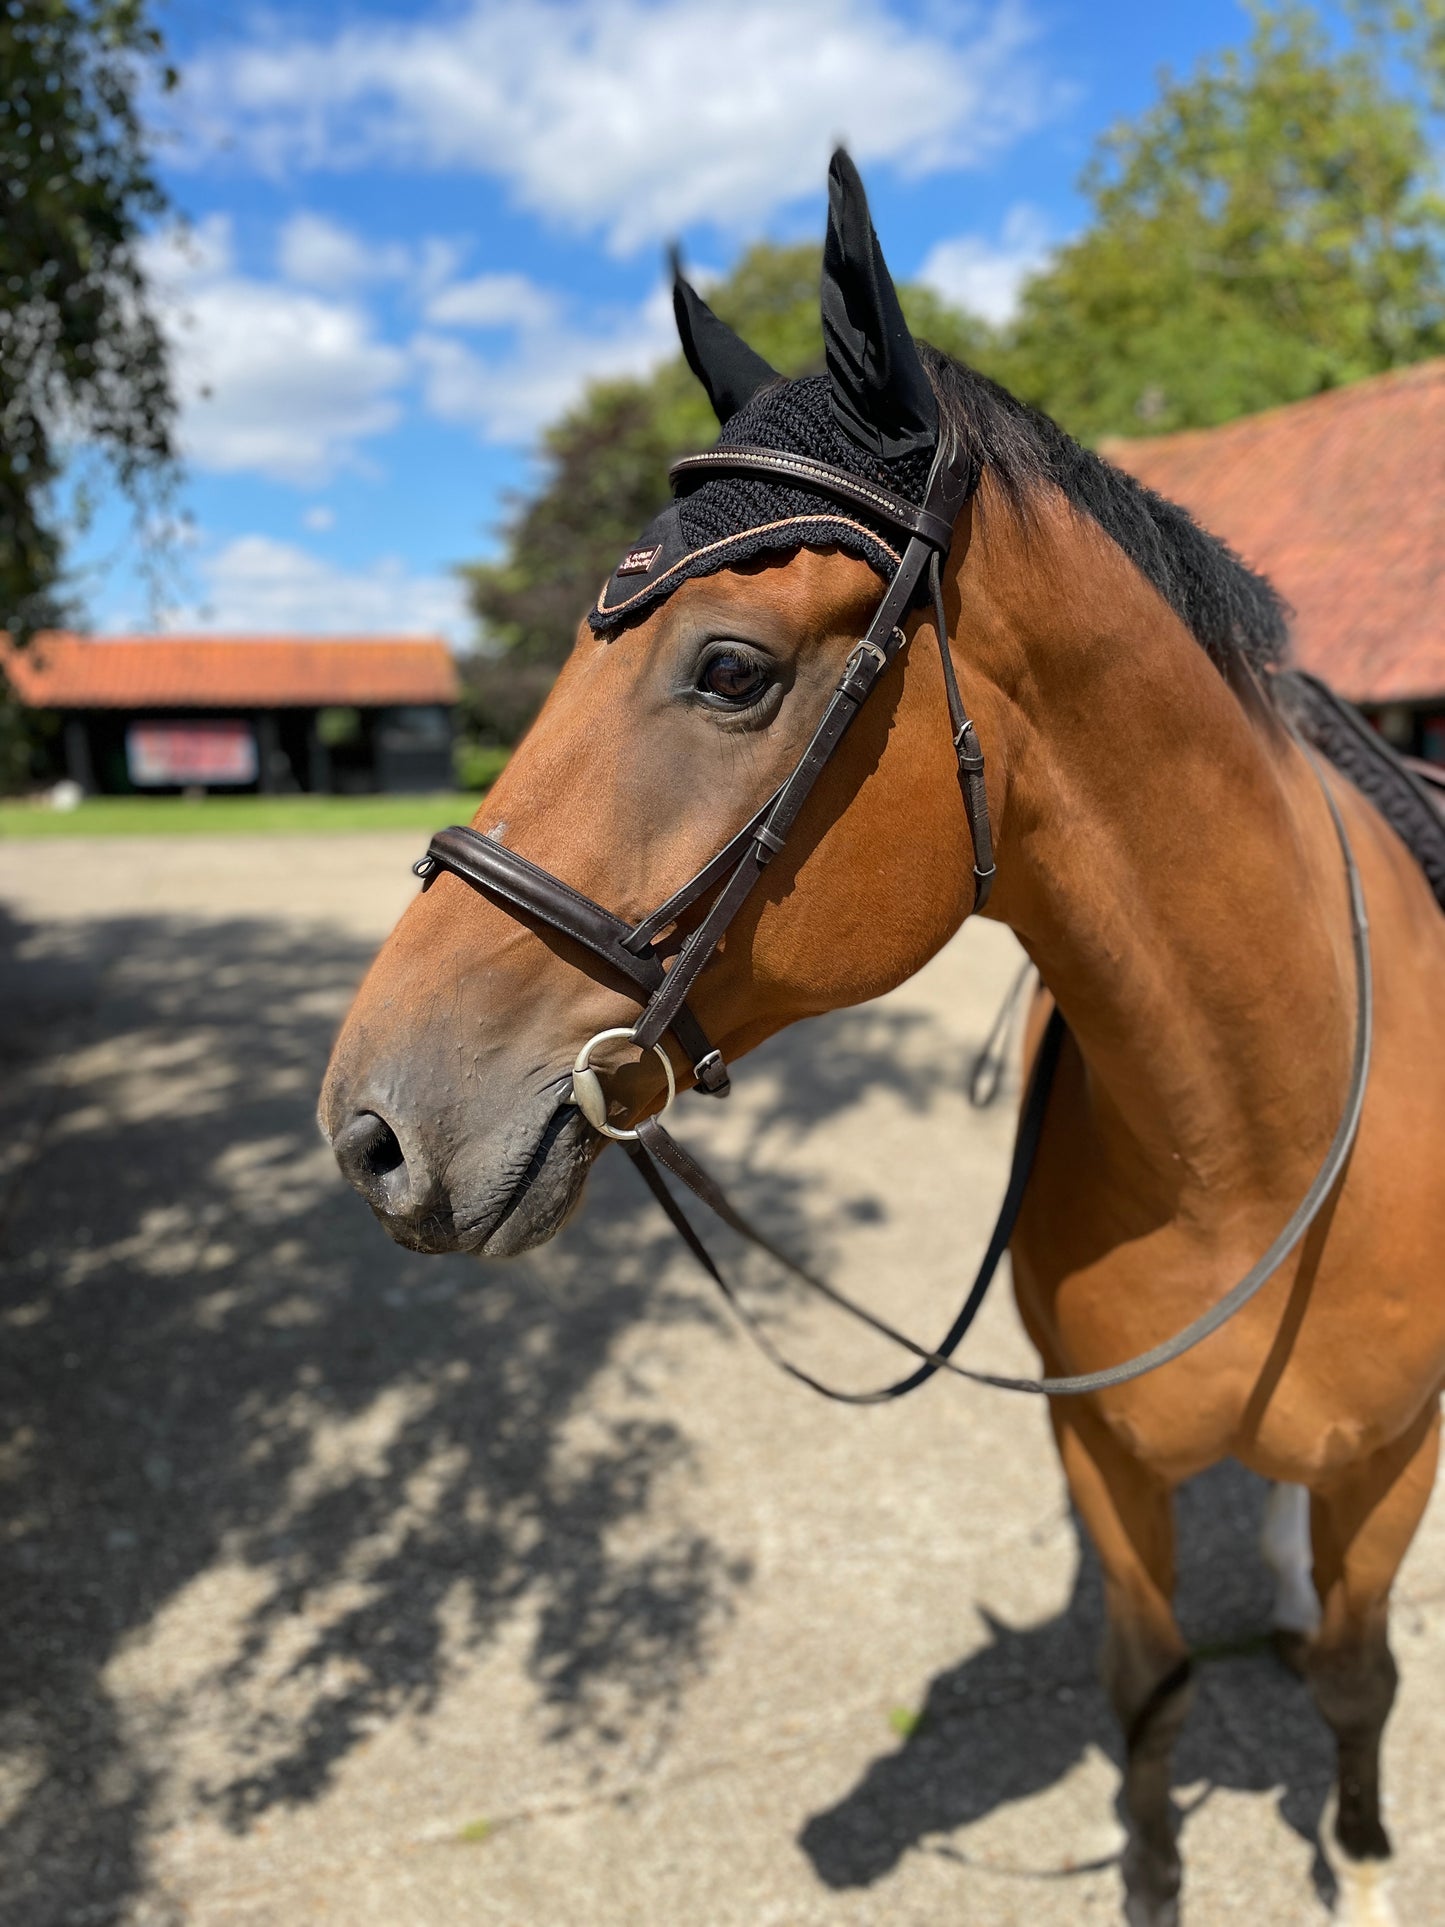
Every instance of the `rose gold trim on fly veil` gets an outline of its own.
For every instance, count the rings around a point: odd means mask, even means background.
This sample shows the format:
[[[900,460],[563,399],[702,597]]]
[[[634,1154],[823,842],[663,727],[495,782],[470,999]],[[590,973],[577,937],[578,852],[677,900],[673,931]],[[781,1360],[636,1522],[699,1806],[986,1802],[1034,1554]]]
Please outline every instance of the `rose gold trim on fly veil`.
[[[851,529],[873,541],[898,565],[901,561],[901,555],[873,530],[846,517],[832,516],[789,517],[773,523],[759,525],[692,551],[654,580],[619,603],[609,606],[604,599],[611,576],[604,581],[597,605],[598,613],[605,615],[620,613],[642,599],[673,575],[699,557],[724,549],[757,535],[785,529],[824,525]]]

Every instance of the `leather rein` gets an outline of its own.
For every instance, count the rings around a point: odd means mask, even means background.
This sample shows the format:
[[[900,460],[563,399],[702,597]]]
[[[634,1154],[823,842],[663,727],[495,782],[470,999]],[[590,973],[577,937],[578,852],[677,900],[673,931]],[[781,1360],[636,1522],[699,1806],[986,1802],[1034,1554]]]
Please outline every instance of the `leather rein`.
[[[973,472],[959,452],[940,445],[921,507],[865,479],[803,456],[762,448],[720,449],[678,461],[669,472],[674,484],[739,473],[788,480],[863,508],[907,538],[902,558],[863,638],[855,646],[803,756],[780,787],[711,860],[648,916],[631,925],[490,836],[458,825],[438,832],[414,869],[426,888],[446,870],[521,919],[541,922],[588,949],[643,1007],[637,1024],[601,1031],[577,1053],[569,1097],[600,1134],[625,1142],[630,1156],[670,1222],[767,1357],[786,1374],[831,1400],[860,1406],[898,1399],[940,1372],[1006,1390],[1048,1396],[1077,1396],[1109,1389],[1164,1366],[1202,1342],[1253,1298],[1304,1237],[1348,1160],[1358,1130],[1369,1069],[1373,1024],[1372,968],[1363,888],[1342,816],[1313,755],[1309,755],[1334,823],[1348,885],[1356,985],[1356,1020],[1349,1090],[1337,1129],[1309,1190],[1271,1245],[1244,1277],[1181,1332],[1118,1366],[1070,1376],[1021,1378],[960,1367],[951,1357],[978,1314],[1014,1231],[1042,1132],[1067,1025],[1056,1005],[1043,1033],[1022,1107],[1005,1195],[982,1261],[958,1315],[936,1347],[929,1350],[788,1256],[734,1208],[718,1184],[653,1115],[629,1131],[608,1125],[606,1099],[590,1053],[603,1041],[618,1037],[657,1053],[667,1078],[666,1112],[676,1092],[675,1074],[662,1038],[670,1032],[686,1052],[697,1089],[720,1098],[730,1089],[728,1068],[686,1002],[687,994],[792,829],[815,783],[875,686],[904,646],[903,622],[917,601],[931,598],[962,799],[974,849],[974,912],[987,903],[995,872],[982,751],[962,697],[949,645],[940,569],[961,522],[965,553],[971,534]],[[819,1295],[914,1357],[914,1369],[889,1385],[858,1393],[831,1387],[785,1357],[724,1277],[662,1175],[665,1170],[731,1228]],[[712,901],[668,968],[657,941],[710,892]]]

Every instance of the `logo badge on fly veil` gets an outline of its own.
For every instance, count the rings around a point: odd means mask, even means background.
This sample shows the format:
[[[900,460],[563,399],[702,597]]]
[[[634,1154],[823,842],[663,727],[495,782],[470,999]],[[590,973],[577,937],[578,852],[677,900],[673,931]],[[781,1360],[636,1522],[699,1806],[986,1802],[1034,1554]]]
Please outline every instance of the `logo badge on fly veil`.
[[[633,548],[626,553],[615,572],[618,577],[648,573],[661,553],[662,545],[658,544],[650,547]]]

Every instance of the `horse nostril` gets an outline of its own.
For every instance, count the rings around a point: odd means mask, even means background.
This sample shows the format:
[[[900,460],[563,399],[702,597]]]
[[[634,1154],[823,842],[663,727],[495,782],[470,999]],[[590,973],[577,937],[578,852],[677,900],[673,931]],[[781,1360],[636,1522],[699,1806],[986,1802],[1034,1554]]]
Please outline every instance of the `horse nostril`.
[[[356,1150],[358,1162],[372,1175],[382,1177],[406,1162],[398,1139],[389,1124],[381,1116],[364,1113],[352,1130],[356,1133]]]
[[[375,1113],[363,1112],[357,1116],[335,1140],[333,1150],[343,1175],[374,1204],[393,1209],[401,1202],[400,1195],[406,1188],[406,1159],[398,1138],[388,1123]]]

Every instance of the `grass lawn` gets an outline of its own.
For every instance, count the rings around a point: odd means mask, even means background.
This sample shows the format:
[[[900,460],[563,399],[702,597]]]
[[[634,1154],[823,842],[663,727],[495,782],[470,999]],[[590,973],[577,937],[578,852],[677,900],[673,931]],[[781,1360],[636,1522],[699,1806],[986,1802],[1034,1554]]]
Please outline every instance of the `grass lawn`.
[[[468,823],[481,800],[478,792],[414,795],[318,796],[209,796],[199,799],[136,796],[88,798],[67,812],[28,800],[0,802],[0,840],[55,837],[213,835],[276,835],[400,829],[428,832],[454,822]]]

